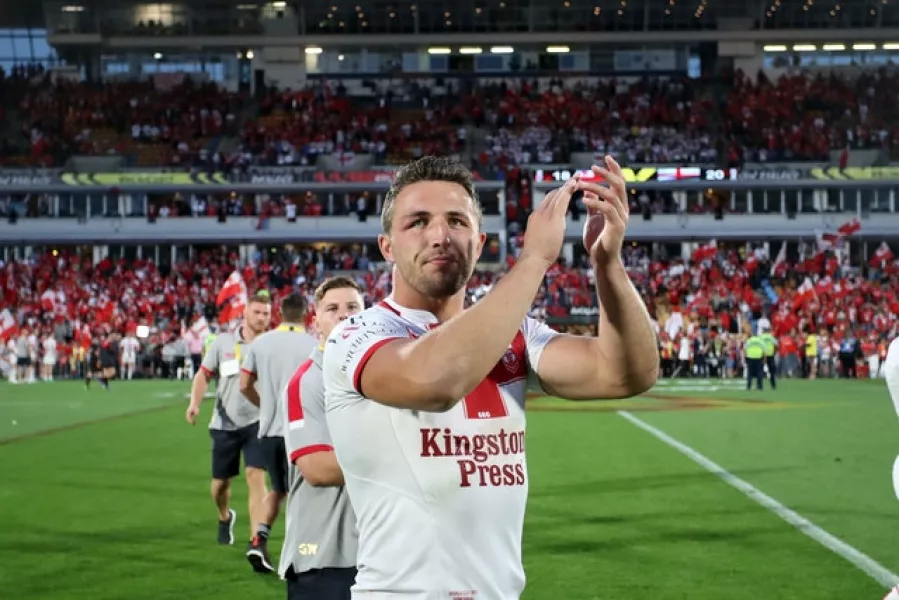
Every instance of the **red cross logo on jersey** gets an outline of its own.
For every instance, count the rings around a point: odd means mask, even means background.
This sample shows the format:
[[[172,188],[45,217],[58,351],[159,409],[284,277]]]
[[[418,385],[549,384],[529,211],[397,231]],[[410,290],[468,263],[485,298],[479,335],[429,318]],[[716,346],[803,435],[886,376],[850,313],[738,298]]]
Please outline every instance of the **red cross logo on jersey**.
[[[501,391],[501,386],[526,376],[526,365],[525,358],[526,344],[523,334],[519,331],[503,358],[497,363],[485,379],[469,394],[465,398],[463,402],[466,418],[471,419],[490,419],[507,417],[509,413]]]

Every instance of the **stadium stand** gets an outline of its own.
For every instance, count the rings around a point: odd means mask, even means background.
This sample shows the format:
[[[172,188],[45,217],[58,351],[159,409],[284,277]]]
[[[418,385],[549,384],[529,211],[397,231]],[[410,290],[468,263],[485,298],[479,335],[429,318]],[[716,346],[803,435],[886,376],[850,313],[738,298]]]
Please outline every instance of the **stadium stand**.
[[[818,251],[799,263],[773,260],[759,247],[748,255],[739,245],[702,246],[686,259],[653,255],[651,247],[635,244],[627,249],[625,262],[657,325],[662,356],[676,355],[681,375],[708,375],[698,356],[713,355],[722,358],[721,376],[741,375],[741,340],[765,318],[780,341],[785,374],[798,374],[805,334],[822,332],[830,368],[820,373],[837,375],[835,349],[848,337],[857,338],[864,359],[880,355],[899,330],[899,264],[886,254],[864,266],[853,266],[830,250]],[[0,335],[7,339],[23,331],[42,337],[53,334],[66,342],[59,347],[59,374],[78,373],[79,366],[71,362],[73,348],[97,337],[117,339],[135,332],[139,324],[150,327],[144,346],[143,375],[163,372],[161,364],[151,362],[155,351],[177,342],[188,328],[202,318],[213,325],[217,315],[216,296],[239,259],[234,253],[222,249],[202,251],[192,260],[162,270],[149,260],[101,260],[97,264],[70,253],[49,253],[29,261],[7,263],[0,271],[6,309],[16,317],[16,326],[9,325]],[[324,250],[308,246],[295,246],[264,254],[258,250],[239,270],[248,289],[271,289],[277,297],[297,288],[309,296],[325,273],[351,273],[365,289],[368,302],[378,302],[390,291],[389,273],[357,246],[333,246]],[[560,262],[547,275],[532,312],[558,327],[588,334],[593,330],[598,308],[588,265]],[[502,272],[479,270],[469,283],[469,297],[473,302],[486,293]]]

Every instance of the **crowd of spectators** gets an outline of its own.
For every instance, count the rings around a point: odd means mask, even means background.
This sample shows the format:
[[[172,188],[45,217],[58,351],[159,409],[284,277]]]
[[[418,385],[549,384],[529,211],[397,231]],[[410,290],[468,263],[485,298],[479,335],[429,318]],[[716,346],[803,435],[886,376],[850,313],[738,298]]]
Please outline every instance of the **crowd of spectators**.
[[[474,163],[486,171],[516,164],[568,162],[572,152],[611,153],[626,163],[738,165],[745,161],[828,161],[831,150],[873,148],[899,153],[899,114],[894,99],[899,88],[899,76],[884,68],[850,77],[833,74],[792,73],[772,80],[763,74],[735,73],[725,95],[704,81],[682,77],[575,79],[486,78],[481,80],[385,80],[366,82],[370,93],[355,96],[341,81],[316,81],[303,90],[269,89],[253,97],[174,74],[161,75],[142,82],[108,81],[101,84],[74,82],[24,66],[0,77],[0,105],[5,112],[16,111],[21,128],[17,141],[27,146],[26,154],[15,159],[0,152],[3,162],[25,166],[60,165],[71,154],[124,155],[144,165],[204,167],[223,171],[253,165],[308,165],[322,155],[332,155],[342,166],[361,154],[372,155],[377,162],[401,162],[430,153],[470,152]],[[224,135],[235,143],[216,144]]]
[[[852,78],[829,74],[808,75],[804,74],[785,75],[774,81],[762,74],[752,80],[740,71],[736,73],[724,107],[727,147],[727,163],[735,166],[744,161],[828,161],[833,149],[880,149],[895,157],[899,156],[899,109],[895,100],[899,89],[899,75],[885,68],[874,71],[862,71]]]
[[[826,251],[793,263],[772,262],[762,250],[722,244],[710,252],[708,247],[689,257],[654,255],[650,246],[631,245],[625,251],[626,266],[657,326],[662,358],[670,359],[667,375],[706,376],[738,375],[742,366],[742,341],[760,326],[769,328],[780,340],[780,352],[786,374],[800,375],[807,335],[819,335],[818,349],[827,364],[834,364],[848,339],[857,344],[862,376],[868,358],[879,355],[888,340],[899,335],[899,261],[864,267],[853,266],[838,254]],[[310,297],[323,276],[337,272],[353,275],[365,289],[367,304],[375,303],[390,293],[390,272],[367,246],[317,245],[258,250],[241,265],[235,252],[224,248],[200,250],[189,260],[161,267],[148,260],[101,260],[98,264],[73,253],[50,254],[0,266],[0,287],[7,312],[0,314],[0,327],[8,338],[15,331],[26,331],[40,338],[54,336],[60,361],[66,364],[77,348],[93,339],[133,335],[139,325],[148,325],[149,333],[141,344],[148,353],[174,344],[201,318],[216,326],[216,294],[237,264],[249,290],[268,289],[277,297],[296,289]],[[594,334],[598,310],[591,270],[583,257],[577,255],[571,263],[561,261],[550,270],[531,310],[532,316],[546,320],[551,326],[587,335]],[[503,274],[501,270],[478,270],[468,284],[469,302],[477,302]],[[717,371],[709,371],[710,362],[720,366]],[[837,373],[823,367],[818,374]]]

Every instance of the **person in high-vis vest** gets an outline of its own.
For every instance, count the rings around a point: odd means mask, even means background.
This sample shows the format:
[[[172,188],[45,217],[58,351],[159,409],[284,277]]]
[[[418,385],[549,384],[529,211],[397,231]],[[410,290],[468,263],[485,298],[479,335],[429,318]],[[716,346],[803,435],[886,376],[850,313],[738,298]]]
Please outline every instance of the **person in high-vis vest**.
[[[759,328],[759,336],[765,345],[765,361],[768,371],[772,390],[776,389],[776,376],[777,372],[776,357],[778,346],[778,340],[765,328]]]
[[[216,340],[217,334],[211,331],[205,336],[204,342],[203,355],[205,356],[208,350]]]
[[[747,390],[751,389],[752,379],[756,380],[758,390],[762,390],[764,377],[763,368],[763,360],[765,356],[765,343],[760,335],[753,335],[747,339],[744,345],[744,353],[746,358]]]

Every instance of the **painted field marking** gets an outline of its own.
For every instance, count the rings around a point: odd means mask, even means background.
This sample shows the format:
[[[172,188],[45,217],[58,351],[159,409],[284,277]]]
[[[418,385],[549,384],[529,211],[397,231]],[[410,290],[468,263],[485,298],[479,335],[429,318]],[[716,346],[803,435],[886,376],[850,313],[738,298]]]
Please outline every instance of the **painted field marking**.
[[[807,519],[728,471],[695,450],[628,412],[622,410],[617,413],[636,426],[652,435],[667,445],[680,452],[751,499],[772,512],[792,526],[857,567],[887,589],[899,584],[899,575],[890,571],[867,555],[819,527]]]

